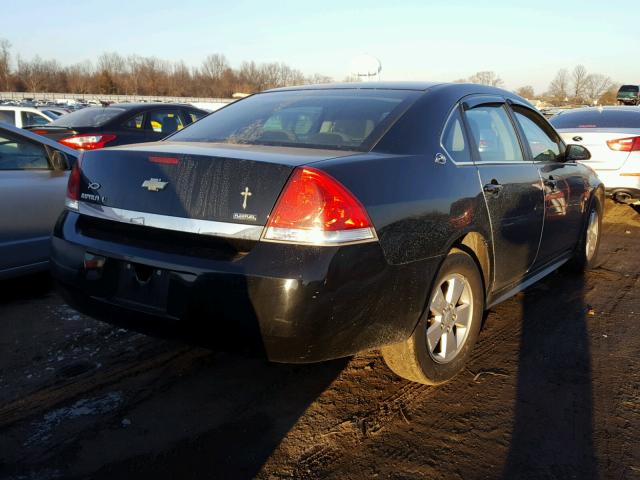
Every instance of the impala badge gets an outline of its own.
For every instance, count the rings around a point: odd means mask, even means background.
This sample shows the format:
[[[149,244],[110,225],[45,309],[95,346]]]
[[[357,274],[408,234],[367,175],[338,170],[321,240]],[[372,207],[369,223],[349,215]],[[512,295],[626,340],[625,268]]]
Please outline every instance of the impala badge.
[[[159,191],[164,189],[168,183],[169,182],[165,182],[160,179],[156,178],[152,178],[144,181],[141,186],[144,188],[148,189],[150,191]]]
[[[249,196],[252,196],[252,193],[250,192],[248,187],[245,187],[244,191],[239,193],[244,197],[242,205],[243,210],[246,210],[247,206],[247,200]]]

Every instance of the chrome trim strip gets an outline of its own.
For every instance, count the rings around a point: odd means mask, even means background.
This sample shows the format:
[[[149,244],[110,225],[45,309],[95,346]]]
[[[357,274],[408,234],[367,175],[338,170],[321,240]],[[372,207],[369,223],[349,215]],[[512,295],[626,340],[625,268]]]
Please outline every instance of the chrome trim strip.
[[[286,243],[302,245],[327,246],[335,246],[350,245],[377,241],[377,237],[374,229],[370,227],[356,229],[335,231],[319,231],[270,227],[266,227],[261,241],[277,243]]]
[[[237,239],[259,241],[264,227],[251,225],[169,216],[144,212],[132,211],[78,201],[78,210],[80,214],[102,219],[137,225],[142,225],[155,228],[204,235],[216,236]]]

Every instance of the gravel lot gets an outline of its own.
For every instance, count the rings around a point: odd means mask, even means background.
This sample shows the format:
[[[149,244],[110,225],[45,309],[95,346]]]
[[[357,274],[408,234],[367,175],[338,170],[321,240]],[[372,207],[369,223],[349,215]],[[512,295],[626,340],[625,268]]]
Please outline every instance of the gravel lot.
[[[605,261],[601,268],[583,277],[559,272],[490,311],[468,369],[445,386],[431,387],[409,383],[392,375],[375,351],[324,364],[298,366],[270,364],[248,355],[217,353],[112,327],[75,313],[53,290],[45,275],[0,283],[0,478],[21,479],[86,478],[254,478],[427,478],[431,479],[522,478],[630,479],[640,477],[640,214],[629,207],[607,203],[602,251]]]

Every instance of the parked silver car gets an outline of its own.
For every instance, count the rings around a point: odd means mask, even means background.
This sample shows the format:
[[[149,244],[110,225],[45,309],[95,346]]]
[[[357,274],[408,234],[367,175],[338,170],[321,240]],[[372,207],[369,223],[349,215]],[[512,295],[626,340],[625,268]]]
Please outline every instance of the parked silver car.
[[[70,169],[80,153],[54,141],[22,129],[0,122],[0,279],[48,269],[50,234],[57,219],[63,209],[67,182]]]

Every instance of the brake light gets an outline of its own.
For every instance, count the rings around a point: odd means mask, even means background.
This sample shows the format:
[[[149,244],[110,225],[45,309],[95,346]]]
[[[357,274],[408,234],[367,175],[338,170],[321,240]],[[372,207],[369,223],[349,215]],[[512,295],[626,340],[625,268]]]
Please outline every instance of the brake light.
[[[31,132],[36,134],[43,135],[49,132],[46,130],[42,130],[32,129]]]
[[[173,165],[177,165],[179,162],[178,158],[172,157],[153,156],[149,156],[148,158],[150,162],[158,164]]]
[[[374,228],[365,209],[355,196],[335,179],[326,173],[310,167],[296,168],[288,181],[269,218],[264,236],[264,240],[322,245],[331,245],[374,240],[376,237]]]
[[[80,198],[81,169],[82,154],[80,155],[73,166],[69,178],[67,188],[67,194],[65,202],[66,207],[72,210],[79,211],[79,206],[78,202]]]
[[[107,143],[116,139],[116,135],[110,134],[80,134],[64,138],[59,140],[59,143],[71,148],[81,150],[93,150],[103,148]]]
[[[616,151],[628,152],[635,151],[640,151],[640,136],[632,137],[612,140],[606,141],[609,148]]]

